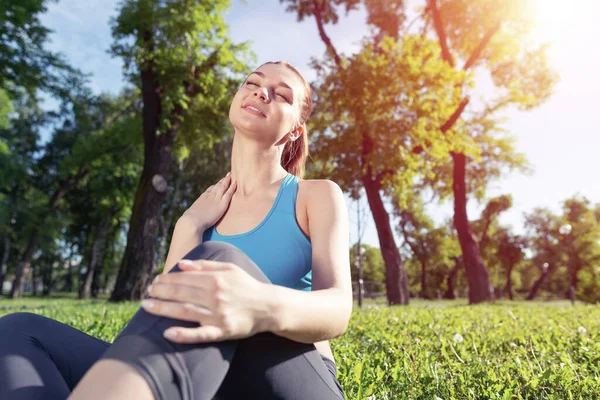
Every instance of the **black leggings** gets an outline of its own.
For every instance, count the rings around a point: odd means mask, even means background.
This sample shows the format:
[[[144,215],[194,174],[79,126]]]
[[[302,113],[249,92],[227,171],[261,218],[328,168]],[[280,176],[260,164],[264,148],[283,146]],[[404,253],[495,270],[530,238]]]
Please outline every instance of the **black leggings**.
[[[336,367],[332,360],[320,355],[312,344],[299,343],[270,333],[261,333],[245,339],[195,345],[170,343],[161,335],[170,326],[198,326],[192,323],[152,315],[140,308],[112,344],[90,336],[74,328],[51,319],[31,313],[13,313],[0,318],[0,399],[23,400],[43,400],[65,399],[90,367],[100,359],[116,359],[133,366],[147,380],[156,399],[173,400],[285,399],[304,400],[308,399],[331,400],[344,399],[344,394],[336,378]],[[256,265],[243,253],[233,246],[219,242],[208,242],[197,247],[184,258],[191,259],[208,259],[233,262],[258,279],[266,279]],[[169,273],[180,271],[176,265]]]

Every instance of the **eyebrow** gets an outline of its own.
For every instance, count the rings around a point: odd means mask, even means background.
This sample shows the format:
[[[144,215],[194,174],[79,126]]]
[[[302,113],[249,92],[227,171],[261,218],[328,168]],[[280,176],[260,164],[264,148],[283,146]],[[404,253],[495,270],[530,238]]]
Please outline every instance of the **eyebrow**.
[[[287,84],[284,82],[279,82],[277,86],[280,86],[288,89],[292,91],[293,94],[293,89]],[[249,76],[253,74],[259,75],[260,77],[265,78],[265,74],[259,71],[253,71]]]

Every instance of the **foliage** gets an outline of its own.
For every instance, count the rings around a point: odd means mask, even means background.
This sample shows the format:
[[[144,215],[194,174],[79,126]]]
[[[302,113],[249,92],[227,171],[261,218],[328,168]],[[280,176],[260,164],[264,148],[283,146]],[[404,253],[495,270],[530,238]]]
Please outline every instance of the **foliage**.
[[[113,43],[111,47],[112,56],[123,58],[126,78],[136,87],[143,88],[143,80],[151,76],[157,77],[151,87],[160,88],[160,104],[152,117],[160,119],[159,135],[177,124],[182,124],[181,132],[187,139],[178,143],[191,143],[199,139],[210,144],[221,137],[223,130],[223,116],[228,108],[232,92],[239,84],[239,73],[248,72],[247,62],[251,59],[247,43],[233,44],[228,37],[228,28],[225,23],[224,14],[230,6],[230,0],[175,0],[166,2],[155,0],[126,0],[121,3],[119,14],[112,22]]]
[[[517,302],[465,307],[459,302],[415,302],[410,307],[396,308],[381,307],[355,308],[347,333],[331,341],[338,368],[338,377],[348,399],[441,399],[446,400],[473,399],[516,399],[539,400],[553,398],[590,399],[597,395],[600,381],[600,306],[568,305]],[[138,308],[140,303],[107,304],[103,301],[79,301],[54,299],[42,302],[32,299],[0,300],[0,314],[6,314],[17,311],[35,312],[71,325],[105,341],[112,342]]]
[[[367,282],[374,282],[375,289],[379,292],[384,291],[385,283],[385,266],[384,261],[381,255],[380,249],[366,244],[361,244],[363,276],[363,280]],[[356,255],[356,245],[353,245],[350,249],[351,271],[351,277],[352,281],[358,281],[358,261]]]
[[[23,90],[29,95],[33,95],[40,89],[61,97],[68,87],[65,83],[71,75],[80,75],[80,73],[69,66],[61,55],[47,50],[45,46],[50,40],[51,31],[42,25],[39,18],[47,9],[47,3],[57,2],[55,0],[1,0],[0,5],[0,89],[6,89],[11,97],[19,97]]]
[[[436,226],[433,221],[426,213],[425,205],[420,195],[412,192],[404,208],[395,203],[395,214],[399,218],[398,233],[403,238],[402,248],[407,260],[407,271],[411,286],[411,292],[416,293],[425,298],[434,298],[443,295],[447,289],[447,278],[454,266],[454,259],[460,256],[460,247],[450,222]],[[460,290],[460,286],[454,284],[454,288]]]
[[[558,215],[547,209],[539,208],[526,215],[526,224],[531,250],[533,254],[531,261],[531,268],[540,268],[546,263],[549,270],[548,277],[543,287],[546,291],[563,297],[573,282],[572,272],[575,274],[576,298],[590,302],[600,302],[598,280],[600,276],[600,219],[598,219],[598,205],[593,205],[585,198],[575,196],[563,201],[562,215]],[[570,231],[561,233],[561,227],[570,226]]]
[[[316,65],[319,78],[316,88],[318,95],[316,109],[310,123],[313,133],[311,151],[323,165],[323,171],[355,197],[362,186],[362,178],[369,167],[374,176],[387,176],[388,187],[410,187],[416,174],[429,171],[422,155],[412,153],[413,146],[427,147],[427,153],[433,160],[446,157],[450,150],[468,152],[468,140],[457,135],[450,138],[440,133],[439,126],[452,114],[459,100],[456,84],[466,78],[464,73],[455,71],[440,60],[436,43],[418,36],[406,36],[402,42],[395,42],[387,36],[378,44],[365,43],[360,52],[344,60],[344,69],[333,69],[328,61]],[[398,196],[403,199],[402,190],[397,190]]]

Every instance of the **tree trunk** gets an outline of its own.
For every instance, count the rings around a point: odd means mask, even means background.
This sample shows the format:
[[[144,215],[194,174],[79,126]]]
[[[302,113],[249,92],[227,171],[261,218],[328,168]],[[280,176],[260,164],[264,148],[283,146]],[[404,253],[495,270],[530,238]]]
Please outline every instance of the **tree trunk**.
[[[453,268],[447,278],[447,288],[443,298],[448,299],[452,299],[452,300],[456,299],[456,294],[454,288],[454,283],[455,279],[460,267],[460,257],[454,257],[453,259],[455,264]]]
[[[15,278],[11,289],[10,296],[12,298],[16,298],[21,296],[23,292],[23,278],[24,270],[26,266],[29,262],[36,248],[37,242],[37,235],[38,233],[36,228],[32,233],[29,238],[25,249],[17,265],[15,272]]]
[[[550,273],[550,271],[551,267],[548,268],[542,271],[542,273],[540,277],[534,284],[528,296],[527,296],[526,300],[534,300],[534,299],[537,295],[537,293],[542,284]]]
[[[101,274],[99,266],[103,265],[102,264],[102,256],[101,254],[100,259],[100,260],[96,269],[95,269],[92,281],[91,288],[91,297],[93,298],[97,298],[100,288],[100,282]]]
[[[505,288],[505,292],[507,293],[510,300],[513,300],[512,281],[511,275],[514,267],[514,263],[511,261],[507,269],[507,279]]]
[[[426,261],[423,259],[420,260],[421,266],[421,297],[424,298],[429,298],[426,291],[427,287],[426,280]]]
[[[67,273],[65,287],[65,291],[69,293],[72,292],[73,288],[73,273],[75,268],[74,267],[71,262],[71,259],[69,258],[68,270]]]
[[[32,296],[37,296],[37,290],[36,283],[38,268],[41,268],[39,267],[33,267],[30,269],[31,273],[30,276],[31,282]]]
[[[40,274],[43,285],[42,296],[46,297],[49,296],[55,285],[55,283],[53,280],[53,272],[52,261],[47,261],[47,264],[40,270]]]
[[[382,253],[386,268],[386,291],[389,305],[405,305],[409,304],[409,294],[407,277],[403,266],[398,248],[396,246],[389,219],[389,215],[385,208],[379,192],[380,188],[380,183],[369,175],[363,177],[363,182],[369,203],[375,222]]]
[[[452,153],[453,165],[454,219],[454,223],[458,236],[462,252],[469,289],[469,303],[473,304],[492,300],[492,289],[490,284],[489,273],[482,260],[478,243],[471,229],[468,219],[466,205],[467,207],[466,186],[466,158],[464,154]]]
[[[115,287],[110,297],[110,301],[139,300],[143,297],[151,275],[155,257],[156,240],[159,227],[159,221],[165,196],[165,190],[158,190],[152,183],[153,177],[166,180],[172,160],[172,145],[177,131],[180,125],[179,119],[172,119],[170,129],[157,135],[160,125],[160,119],[162,115],[160,89],[155,71],[151,64],[141,72],[143,107],[144,165],[136,193],[130,221],[126,248],[119,270]],[[150,33],[146,32],[145,39],[148,40]],[[175,114],[182,111],[175,109]]]
[[[72,274],[73,268],[71,264],[72,264],[73,249],[73,245],[71,244],[70,248],[69,255],[66,260],[67,266],[67,274],[65,278],[65,284],[63,290],[64,290],[68,293],[72,291],[72,283],[73,279]],[[64,267],[64,261],[62,261],[63,265]]]
[[[0,295],[2,294],[2,290],[4,282],[5,281],[8,267],[8,260],[10,252],[11,243],[10,238],[10,234],[7,233],[4,237],[3,244],[4,242],[4,249],[1,262],[0,273]]]
[[[92,285],[98,266],[102,259],[102,254],[106,240],[107,235],[115,210],[114,204],[107,213],[102,224],[97,228],[93,242],[89,260],[87,273],[79,294],[79,299],[86,299],[90,297],[92,293]]]
[[[569,259],[568,262],[569,282],[570,284],[566,294],[566,296],[571,302],[575,302],[575,295],[577,288],[578,278],[577,280],[578,269],[579,271],[578,263],[572,260],[573,256],[568,255]]]

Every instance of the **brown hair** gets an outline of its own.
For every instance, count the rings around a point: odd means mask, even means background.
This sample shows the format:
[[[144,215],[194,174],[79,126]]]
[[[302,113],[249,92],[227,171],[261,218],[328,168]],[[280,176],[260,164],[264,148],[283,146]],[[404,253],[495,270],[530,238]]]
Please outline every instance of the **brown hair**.
[[[312,94],[312,90],[309,84],[298,69],[286,61],[278,61],[276,62],[267,62],[262,65],[271,64],[281,65],[288,68],[298,75],[304,84],[304,95],[301,100],[300,109],[300,117],[297,127],[302,127],[303,131],[300,137],[294,141],[288,141],[284,147],[281,159],[281,164],[284,169],[293,175],[302,178],[304,174],[306,159],[308,155],[308,139],[306,125],[306,121],[310,115],[313,107]]]

